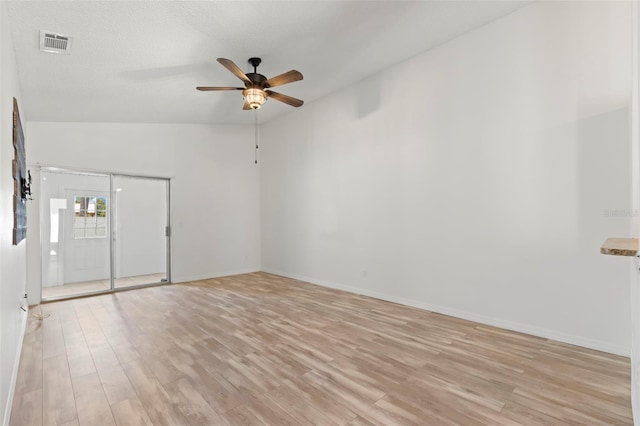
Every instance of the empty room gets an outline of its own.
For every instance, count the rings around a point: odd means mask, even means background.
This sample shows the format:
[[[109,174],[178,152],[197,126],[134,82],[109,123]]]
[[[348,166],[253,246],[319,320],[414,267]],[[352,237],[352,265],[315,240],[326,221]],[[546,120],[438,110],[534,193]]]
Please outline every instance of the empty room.
[[[640,418],[640,85],[640,5],[634,1],[401,1],[27,1],[0,1],[0,420],[3,425],[629,425]]]

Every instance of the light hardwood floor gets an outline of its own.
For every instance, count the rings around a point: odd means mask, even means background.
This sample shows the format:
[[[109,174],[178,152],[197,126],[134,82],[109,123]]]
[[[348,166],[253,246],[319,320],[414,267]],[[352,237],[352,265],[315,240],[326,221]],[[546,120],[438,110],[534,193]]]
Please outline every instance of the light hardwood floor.
[[[169,285],[41,305],[44,312],[52,315],[41,323],[30,318],[24,342],[10,425],[151,425],[240,425],[255,424],[290,425],[314,424],[321,425],[418,424],[422,425],[581,424],[631,424],[629,359],[624,358],[326,288],[263,273],[255,273],[176,285]]]

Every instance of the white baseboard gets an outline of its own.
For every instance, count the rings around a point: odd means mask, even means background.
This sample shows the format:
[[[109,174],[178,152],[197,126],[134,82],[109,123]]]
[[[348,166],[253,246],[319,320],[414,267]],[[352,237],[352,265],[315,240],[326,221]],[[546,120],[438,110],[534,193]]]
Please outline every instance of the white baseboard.
[[[18,341],[16,358],[13,369],[9,391],[4,413],[5,413],[2,423],[3,426],[9,425],[11,414],[11,410],[16,386],[20,360],[22,348],[24,337],[26,330],[26,325],[28,316],[28,312],[24,312],[22,316],[22,324]]]
[[[310,283],[379,299],[425,310],[454,317],[531,335],[596,350],[626,357],[630,356],[630,349],[600,341],[563,333],[557,331],[500,319],[461,310],[445,306],[435,305],[419,301],[411,300],[387,294],[356,287],[345,285],[270,269],[263,268],[262,271]]]
[[[209,279],[243,274],[257,272],[261,271],[259,267],[252,267],[254,268],[241,269],[229,271],[211,273],[198,275],[188,276],[172,276],[172,283],[180,283],[192,281],[196,281]]]

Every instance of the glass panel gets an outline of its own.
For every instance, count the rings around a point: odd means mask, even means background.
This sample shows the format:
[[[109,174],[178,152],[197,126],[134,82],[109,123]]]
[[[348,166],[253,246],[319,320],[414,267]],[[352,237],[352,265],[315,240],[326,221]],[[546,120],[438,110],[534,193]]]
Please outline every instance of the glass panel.
[[[165,228],[168,222],[167,209],[167,180],[157,179],[113,176],[113,183],[114,222],[115,230],[114,255],[114,287],[119,288],[167,281],[167,240],[165,234]]]
[[[83,238],[103,238],[107,237],[107,232],[106,219],[108,218],[107,201],[107,197],[83,196],[76,195],[74,198],[74,215],[76,219],[74,223],[74,238],[78,239]],[[97,218],[104,218],[101,222],[97,222]],[[99,230],[97,228],[104,228]]]
[[[102,176],[55,172],[42,170],[40,174],[42,205],[42,234],[49,237],[42,240],[42,299],[52,299],[110,290],[110,248],[108,210],[110,180],[109,176]]]
[[[105,197],[98,197],[96,201],[96,208],[97,216],[99,217],[103,217],[103,218],[107,216],[107,202]]]

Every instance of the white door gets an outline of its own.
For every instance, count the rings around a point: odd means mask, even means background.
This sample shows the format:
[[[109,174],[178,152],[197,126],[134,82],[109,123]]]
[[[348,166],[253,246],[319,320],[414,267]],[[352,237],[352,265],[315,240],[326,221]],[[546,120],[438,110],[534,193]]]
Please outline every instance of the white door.
[[[81,282],[87,282],[110,279],[110,269],[109,254],[110,250],[109,229],[109,192],[77,189],[66,189],[65,196],[69,208],[65,210],[66,218],[64,240],[65,249],[64,266],[65,284]]]

